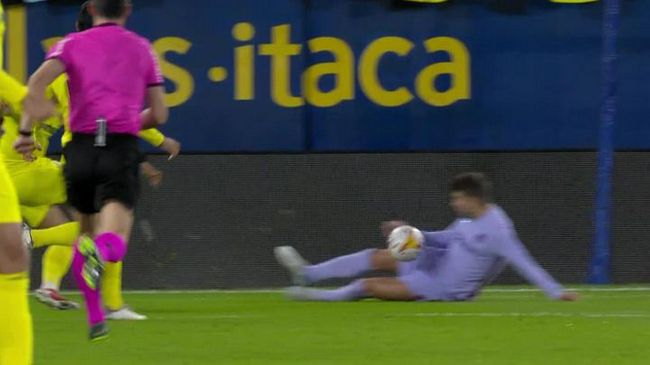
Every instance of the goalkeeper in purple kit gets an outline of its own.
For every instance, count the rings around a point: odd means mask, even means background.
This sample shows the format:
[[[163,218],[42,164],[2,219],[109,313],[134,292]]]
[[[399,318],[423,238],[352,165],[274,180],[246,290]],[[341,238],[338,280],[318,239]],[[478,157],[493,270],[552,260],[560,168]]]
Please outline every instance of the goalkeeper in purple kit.
[[[500,274],[506,265],[510,265],[526,280],[543,290],[548,297],[556,300],[575,301],[578,294],[568,292],[547,273],[530,255],[518,238],[512,223],[506,213],[497,205],[490,203],[490,184],[483,174],[467,173],[455,177],[451,183],[451,206],[458,218],[447,228],[441,231],[425,232],[421,249],[415,260],[407,262],[396,260],[387,249],[369,249],[311,266],[290,246],[277,247],[274,252],[279,263],[288,269],[296,286],[289,288],[288,295],[297,300],[334,301],[349,301],[367,298],[403,301],[463,301],[475,299],[484,287]],[[386,277],[358,279],[346,286],[332,290],[307,288],[306,286],[324,280],[334,278],[353,278],[374,270],[394,272],[396,277]],[[382,228],[385,235],[407,222],[385,222]]]

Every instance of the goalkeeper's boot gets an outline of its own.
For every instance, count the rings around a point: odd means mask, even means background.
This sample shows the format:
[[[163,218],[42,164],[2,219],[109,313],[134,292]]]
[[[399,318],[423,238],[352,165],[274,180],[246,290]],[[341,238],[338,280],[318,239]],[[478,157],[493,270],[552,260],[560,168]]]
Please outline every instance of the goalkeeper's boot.
[[[308,284],[308,281],[305,275],[305,266],[310,264],[291,246],[281,246],[274,249],[274,253],[277,261],[290,272],[293,284],[299,286],[304,286]]]
[[[315,301],[319,300],[315,289],[302,287],[298,286],[294,286],[286,289],[285,294],[287,298],[292,300],[299,301]]]

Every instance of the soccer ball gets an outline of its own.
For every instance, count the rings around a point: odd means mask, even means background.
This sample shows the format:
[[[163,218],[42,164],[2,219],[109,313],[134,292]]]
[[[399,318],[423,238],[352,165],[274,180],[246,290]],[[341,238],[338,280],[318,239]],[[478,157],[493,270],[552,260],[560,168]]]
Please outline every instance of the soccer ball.
[[[390,234],[387,241],[388,243],[388,250],[394,258],[400,261],[411,261],[415,259],[420,251],[424,240],[424,236],[420,230],[411,226],[401,226],[394,229]]]

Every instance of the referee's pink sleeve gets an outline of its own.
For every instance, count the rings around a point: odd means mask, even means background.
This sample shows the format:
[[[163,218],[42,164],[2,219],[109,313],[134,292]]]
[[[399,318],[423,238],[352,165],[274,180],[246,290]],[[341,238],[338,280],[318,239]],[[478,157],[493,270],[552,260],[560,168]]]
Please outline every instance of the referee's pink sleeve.
[[[73,34],[70,34],[58,42],[51,48],[49,52],[46,56],[46,60],[57,59],[62,62],[67,69],[70,63],[70,50],[73,46]]]
[[[156,86],[160,86],[164,84],[164,79],[159,63],[157,55],[149,43],[148,45],[150,58],[149,56],[149,69],[147,77],[147,86],[150,87]]]

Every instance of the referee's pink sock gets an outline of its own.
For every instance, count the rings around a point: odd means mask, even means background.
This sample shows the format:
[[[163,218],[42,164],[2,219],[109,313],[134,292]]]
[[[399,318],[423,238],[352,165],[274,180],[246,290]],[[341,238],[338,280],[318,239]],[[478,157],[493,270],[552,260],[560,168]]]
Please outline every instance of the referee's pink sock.
[[[106,232],[97,236],[95,239],[96,246],[100,253],[104,261],[115,263],[122,261],[127,251],[127,245],[125,241],[118,235],[114,233],[110,232]]]
[[[99,288],[93,289],[88,287],[83,277],[84,263],[84,258],[78,249],[78,245],[75,245],[72,266],[73,274],[79,288],[83,295],[86,305],[89,324],[92,326],[102,322],[105,320]],[[121,262],[125,255],[127,250],[126,242],[118,235],[110,232],[99,234],[95,239],[95,244],[100,255],[103,260],[109,262]]]

